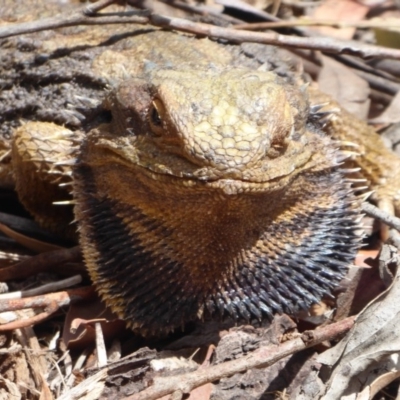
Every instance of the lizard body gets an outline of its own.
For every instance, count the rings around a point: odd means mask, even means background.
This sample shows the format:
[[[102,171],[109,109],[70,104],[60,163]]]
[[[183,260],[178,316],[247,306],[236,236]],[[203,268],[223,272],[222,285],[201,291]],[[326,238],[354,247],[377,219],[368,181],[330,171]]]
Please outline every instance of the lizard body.
[[[356,201],[338,166],[340,156],[320,132],[306,129],[307,101],[300,89],[284,83],[272,73],[234,69],[221,71],[157,71],[142,79],[124,82],[108,102],[115,118],[111,124],[90,132],[81,150],[74,172],[75,213],[80,225],[81,239],[88,268],[103,297],[109,299],[115,311],[129,321],[132,327],[145,332],[173,329],[195,318],[230,318],[240,321],[261,320],[283,312],[292,313],[308,307],[339,282],[352,258],[358,242]]]
[[[391,200],[395,211],[399,211],[399,185],[394,170],[400,161],[386,149],[371,128],[342,111],[323,126],[312,106],[325,102],[326,96],[297,84],[300,79],[291,69],[282,69],[282,56],[276,57],[277,62],[267,65],[262,56],[249,56],[245,46],[230,46],[175,33],[122,26],[111,36],[105,27],[69,32],[61,42],[68,57],[54,56],[55,38],[43,39],[35,48],[50,55],[38,69],[46,67],[55,74],[60,65],[84,61],[89,69],[80,73],[82,85],[75,87],[78,70],[67,70],[74,78],[63,77],[71,90],[69,108],[82,109],[81,120],[67,120],[72,115],[54,114],[69,121],[64,128],[48,122],[29,122],[15,130],[12,163],[21,200],[43,225],[54,228],[46,210],[54,200],[54,194],[46,198],[43,187],[35,196],[30,188],[32,179],[26,172],[47,169],[53,173],[48,187],[70,180],[63,165],[73,154],[78,158],[72,168],[75,211],[83,253],[92,279],[106,303],[140,333],[154,333],[170,331],[191,320],[209,318],[228,318],[238,321],[261,320],[283,312],[292,314],[317,302],[340,282],[353,258],[359,242],[359,204],[341,167],[344,157],[331,138],[359,143],[363,155],[351,162],[361,166],[371,188],[376,189],[376,201]],[[91,87],[98,87],[91,112],[82,107],[80,92]],[[65,143],[65,148],[54,146],[47,150],[40,144],[50,139]],[[31,120],[56,121],[36,111]],[[107,85],[112,88],[102,106],[98,100],[102,98]],[[72,149],[76,141],[74,131],[81,131],[79,147]],[[392,167],[387,170],[379,166],[378,160]],[[367,135],[360,140],[360,130]],[[272,48],[261,46],[267,53]]]

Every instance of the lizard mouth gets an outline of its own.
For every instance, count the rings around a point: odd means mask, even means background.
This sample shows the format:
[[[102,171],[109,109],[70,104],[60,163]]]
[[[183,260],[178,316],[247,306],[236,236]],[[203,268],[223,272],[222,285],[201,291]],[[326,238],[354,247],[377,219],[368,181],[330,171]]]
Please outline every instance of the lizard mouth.
[[[176,168],[176,164],[172,168],[163,164],[148,163],[141,161],[133,164],[124,158],[118,156],[118,162],[131,170],[133,169],[137,177],[142,180],[146,181],[148,185],[157,186],[155,183],[163,185],[171,185],[189,190],[206,190],[213,189],[230,196],[245,193],[268,193],[277,191],[287,187],[294,178],[298,175],[299,171],[293,170],[288,174],[266,180],[251,180],[239,175],[238,171],[226,172],[223,174],[210,168],[198,168],[193,171],[184,171]]]
[[[195,188],[208,187],[219,189],[228,194],[236,194],[246,192],[267,192],[283,188],[287,185],[300,173],[312,169],[321,164],[320,158],[314,158],[315,149],[300,146],[291,148],[281,157],[270,159],[266,158],[253,165],[241,165],[236,168],[218,165],[196,163],[181,154],[176,154],[169,152],[164,152],[153,146],[132,146],[128,139],[124,138],[124,142],[116,143],[104,137],[97,140],[94,147],[94,152],[98,154],[97,158],[101,164],[108,163],[115,163],[121,165],[130,170],[134,170],[136,175],[145,177],[149,180],[170,184],[179,185],[186,188]]]

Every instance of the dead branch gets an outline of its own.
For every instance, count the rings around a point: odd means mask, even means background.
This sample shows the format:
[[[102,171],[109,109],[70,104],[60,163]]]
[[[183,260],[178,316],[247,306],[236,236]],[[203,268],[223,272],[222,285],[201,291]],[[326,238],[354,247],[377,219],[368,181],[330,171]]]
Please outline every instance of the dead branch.
[[[12,322],[0,325],[0,332],[2,332],[29,327],[39,323],[46,319],[56,312],[60,307],[54,300],[43,312],[32,317],[24,319],[20,319]]]
[[[261,30],[282,28],[303,27],[303,26],[310,27],[322,26],[323,27],[331,27],[339,29],[352,27],[359,28],[387,28],[391,27],[398,28],[398,23],[382,20],[374,21],[376,20],[358,21],[339,21],[323,19],[324,20],[304,17],[293,20],[283,20],[270,22],[248,23],[239,24],[234,28],[242,30]]]
[[[202,35],[209,37],[223,39],[235,42],[251,42],[306,49],[318,50],[330,53],[355,55],[364,58],[376,57],[394,59],[400,59],[400,50],[364,44],[353,41],[343,41],[326,37],[317,37],[309,38],[283,35],[273,32],[256,32],[237,30],[233,28],[224,28],[202,23],[196,23],[188,20],[177,18],[171,18],[154,14],[150,16],[150,23],[156,26]]]
[[[0,39],[14,36],[22,34],[37,32],[47,30],[80,25],[94,25],[111,24],[134,23],[144,24],[148,23],[147,12],[143,11],[132,13],[121,13],[115,16],[99,16],[98,11],[99,11],[118,1],[116,0],[99,0],[99,1],[78,10],[69,15],[62,14],[57,16],[34,21],[8,25],[0,28]]]
[[[54,234],[50,234],[49,232],[44,229],[39,227],[39,225],[32,220],[24,217],[17,216],[17,215],[0,212],[0,223],[7,226],[10,230],[16,231],[24,235],[31,237],[37,237],[41,240],[51,243],[54,239]]]
[[[55,302],[59,308],[62,307],[67,306],[73,302],[80,300],[89,299],[94,297],[94,287],[81,287],[83,288],[72,289],[65,291],[37,296],[20,299],[14,299],[2,300],[0,303],[0,312],[11,311],[15,311],[30,308],[34,308],[32,309],[50,307]]]
[[[339,322],[311,331],[306,331],[298,338],[277,345],[262,347],[250,354],[241,358],[216,365],[208,368],[200,369],[196,371],[173,377],[172,376],[159,378],[155,378],[153,386],[141,392],[125,398],[124,400],[154,400],[175,392],[189,393],[195,388],[210,382],[242,372],[252,368],[263,368],[271,365],[285,357],[328,340],[334,339],[350,330],[354,324],[355,317],[350,317]]]
[[[14,279],[22,279],[37,273],[46,271],[55,266],[68,262],[73,262],[80,261],[81,257],[81,251],[79,245],[69,249],[61,249],[39,254],[9,267],[0,270],[0,281],[5,282]]]
[[[25,355],[30,368],[32,372],[32,377],[35,383],[35,388],[40,388],[45,382],[43,377],[47,375],[48,371],[47,365],[45,357],[45,352],[42,350],[37,337],[33,329],[29,327],[24,327],[26,328],[16,330],[14,333],[16,340],[20,344]]]
[[[380,220],[386,224],[390,227],[400,231],[400,218],[395,217],[371,204],[366,202],[363,202],[361,207],[364,212],[370,216],[371,216]]]
[[[82,282],[82,275],[75,275],[65,279],[52,282],[32,289],[26,290],[21,291],[11,292],[0,294],[0,300],[11,299],[23,298],[35,296],[40,295],[45,293],[49,293],[64,289],[78,284]]]
[[[97,357],[97,364],[98,368],[101,368],[107,365],[107,352],[105,343],[102,329],[101,324],[100,322],[96,322],[94,323],[95,329],[96,353]]]
[[[18,24],[8,25],[0,29],[0,39],[21,34],[34,32],[63,27],[81,25],[112,24],[128,23],[149,24],[154,26],[182,31],[214,38],[218,38],[240,43],[245,42],[251,42],[296,48],[318,50],[329,53],[354,55],[364,58],[375,57],[393,59],[400,59],[400,50],[359,43],[355,41],[343,41],[326,37],[315,37],[311,38],[282,35],[274,32],[254,32],[229,28],[224,28],[202,23],[198,23],[183,19],[164,16],[155,14],[149,15],[149,11],[143,11],[139,15],[136,11],[134,17],[131,13],[120,13],[116,16],[101,16],[98,11],[116,2],[116,0],[101,0],[68,16],[62,15],[50,18]]]
[[[98,397],[93,397],[93,392],[99,388],[102,389],[101,383],[106,379],[108,370],[106,368],[101,370],[87,379],[86,379],[76,386],[67,392],[57,398],[57,400],[75,400],[82,399],[86,395],[90,394],[92,399]],[[100,397],[101,389],[100,392],[96,392]]]

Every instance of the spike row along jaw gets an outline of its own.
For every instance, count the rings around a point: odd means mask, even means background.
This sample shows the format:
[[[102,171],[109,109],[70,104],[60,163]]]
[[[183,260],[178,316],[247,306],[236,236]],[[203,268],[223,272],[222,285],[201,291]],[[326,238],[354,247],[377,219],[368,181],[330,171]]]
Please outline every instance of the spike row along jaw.
[[[74,162],[74,156],[78,151],[77,143],[81,137],[80,132],[73,132],[66,128],[53,123],[29,121],[14,131],[12,141],[12,164],[15,180],[15,185],[20,201],[42,227],[65,238],[76,239],[75,227],[67,227],[72,218],[72,207],[54,207],[53,203],[62,202],[69,205],[72,200],[71,188],[72,182],[72,166]]]

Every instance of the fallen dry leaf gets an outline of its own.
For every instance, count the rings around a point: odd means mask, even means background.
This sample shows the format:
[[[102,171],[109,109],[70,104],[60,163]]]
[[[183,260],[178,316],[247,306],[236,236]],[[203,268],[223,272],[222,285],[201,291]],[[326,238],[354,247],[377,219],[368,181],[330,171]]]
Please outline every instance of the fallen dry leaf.
[[[319,87],[321,91],[330,95],[339,102],[341,106],[361,119],[366,119],[368,114],[370,104],[369,95],[370,91],[368,83],[353,72],[351,69],[327,56],[322,56],[323,66],[317,80]]]
[[[396,379],[400,378],[400,371],[392,371],[378,377],[372,384],[368,386],[358,395],[356,400],[370,400],[381,390]]]
[[[364,19],[369,10],[368,6],[359,3],[351,0],[327,0],[321,2],[320,6],[315,9],[313,16],[314,19],[320,20],[356,22]],[[314,28],[313,29],[324,35],[344,40],[353,38],[356,28],[352,27],[341,28],[341,29],[325,26]]]
[[[356,400],[358,394],[366,387],[374,382],[378,377],[391,371],[399,371],[399,359],[397,354],[400,350],[400,332],[397,327],[400,316],[400,270],[399,267],[391,287],[374,300],[358,315],[354,327],[338,345],[318,356],[317,360],[323,364],[334,369],[326,386],[326,392],[322,400],[337,399]],[[399,264],[399,256],[397,256],[396,264]],[[389,262],[394,260],[385,260]]]
[[[207,400],[210,398],[212,390],[213,385],[211,383],[207,383],[207,384],[200,386],[197,388],[191,391],[190,396],[189,394],[188,400]]]
[[[94,344],[95,340],[94,323],[100,319],[105,322],[101,322],[103,334],[106,340],[110,340],[119,334],[125,329],[125,323],[117,318],[99,299],[92,301],[84,301],[84,307],[82,307],[82,303],[75,303],[70,306],[66,316],[62,337],[63,341],[68,348],[83,348]]]
[[[372,266],[371,265],[364,262],[368,259],[374,259],[378,256],[379,252],[379,251],[375,249],[373,250],[366,250],[362,249],[358,251],[354,264],[358,267],[366,268],[370,268]]]
[[[393,99],[392,101],[382,114],[372,120],[371,122],[378,124],[392,124],[400,122],[400,90]]]

